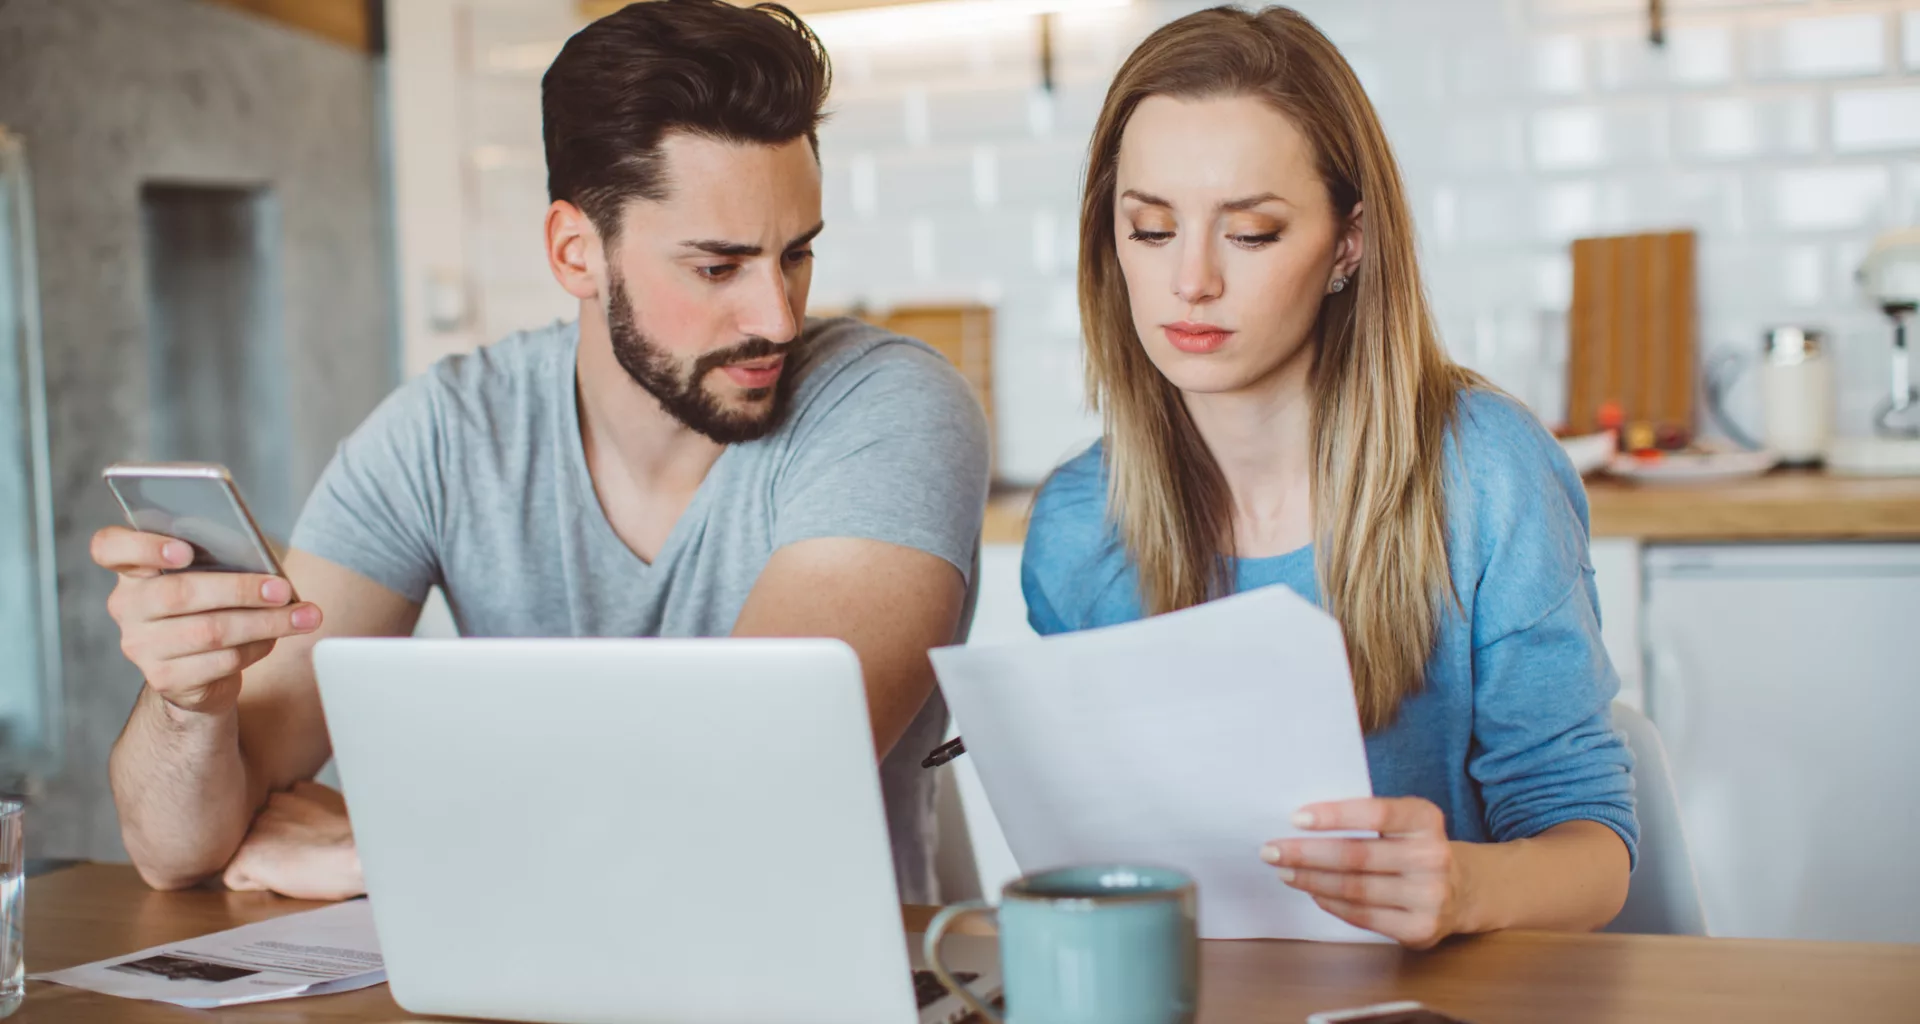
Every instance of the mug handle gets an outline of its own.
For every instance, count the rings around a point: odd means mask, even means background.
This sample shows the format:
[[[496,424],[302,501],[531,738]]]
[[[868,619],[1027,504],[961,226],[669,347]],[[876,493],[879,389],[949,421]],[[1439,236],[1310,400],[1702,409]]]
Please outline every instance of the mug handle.
[[[975,997],[967,986],[956,981],[942,961],[939,948],[949,927],[962,918],[974,914],[994,915],[996,908],[984,901],[966,901],[947,906],[936,915],[928,927],[923,940],[923,958],[940,982],[975,1014],[990,1024],[1002,1024],[1001,1019]]]

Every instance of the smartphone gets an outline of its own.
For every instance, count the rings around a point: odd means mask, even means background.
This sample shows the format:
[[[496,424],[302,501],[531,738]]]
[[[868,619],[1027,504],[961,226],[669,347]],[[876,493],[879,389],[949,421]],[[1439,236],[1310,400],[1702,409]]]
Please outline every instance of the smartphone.
[[[1398,1002],[1356,1008],[1315,1013],[1307,1017],[1307,1024],[1468,1024],[1461,1020],[1427,1008],[1417,1002]]]
[[[226,467],[212,463],[127,463],[109,465],[102,475],[121,506],[130,525],[138,531],[168,536],[187,542],[193,549],[193,562],[182,571],[249,573],[285,576],[274,547],[256,523]]]

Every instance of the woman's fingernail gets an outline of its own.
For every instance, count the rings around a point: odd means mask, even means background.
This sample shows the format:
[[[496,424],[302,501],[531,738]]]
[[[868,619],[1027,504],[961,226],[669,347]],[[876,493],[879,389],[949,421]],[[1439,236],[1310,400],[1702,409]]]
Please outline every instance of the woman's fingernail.
[[[287,583],[283,580],[276,578],[271,578],[263,582],[261,589],[262,599],[277,604],[285,601],[290,596]]]
[[[170,541],[163,546],[163,559],[170,565],[184,566],[192,562],[192,554],[190,546],[180,541]]]
[[[1262,859],[1271,864],[1279,864],[1282,854],[1282,850],[1276,845],[1272,844],[1268,844],[1262,847],[1260,854]]]
[[[1291,883],[1295,877],[1295,873],[1293,869],[1285,867],[1276,868],[1278,876],[1283,883]]]
[[[291,616],[294,627],[301,630],[311,630],[319,624],[319,614],[318,609],[311,606],[304,606],[294,610]]]
[[[1291,819],[1292,823],[1295,827],[1304,829],[1313,827],[1315,822],[1315,817],[1310,811],[1302,810],[1295,813]]]

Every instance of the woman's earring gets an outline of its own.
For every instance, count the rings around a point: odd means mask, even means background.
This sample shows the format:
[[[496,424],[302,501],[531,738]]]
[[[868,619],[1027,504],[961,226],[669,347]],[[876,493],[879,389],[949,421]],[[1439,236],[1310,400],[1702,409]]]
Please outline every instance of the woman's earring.
[[[1329,294],[1338,293],[1344,290],[1348,284],[1349,278],[1345,276],[1334,278],[1329,289]]]

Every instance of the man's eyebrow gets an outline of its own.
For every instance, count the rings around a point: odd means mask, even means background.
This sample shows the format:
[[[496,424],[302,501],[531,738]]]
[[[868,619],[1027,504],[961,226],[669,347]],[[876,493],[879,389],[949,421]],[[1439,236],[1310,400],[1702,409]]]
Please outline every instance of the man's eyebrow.
[[[1216,207],[1220,210],[1230,212],[1238,212],[1248,210],[1269,202],[1286,202],[1283,198],[1271,192],[1223,202]],[[1135,189],[1129,189],[1122,193],[1123,198],[1129,198],[1147,205],[1170,208],[1174,205],[1170,201],[1156,195]]]
[[[749,258],[762,255],[765,250],[759,245],[711,239],[697,239],[680,242],[682,247],[717,256],[733,258]],[[823,221],[794,239],[786,245],[783,251],[790,251],[808,244],[825,228]]]
[[[681,243],[682,247],[724,257],[742,258],[758,256],[764,251],[761,246],[720,240],[686,240]]]
[[[824,220],[795,238],[787,244],[784,251],[790,252],[805,246],[812,242],[824,229]]]

